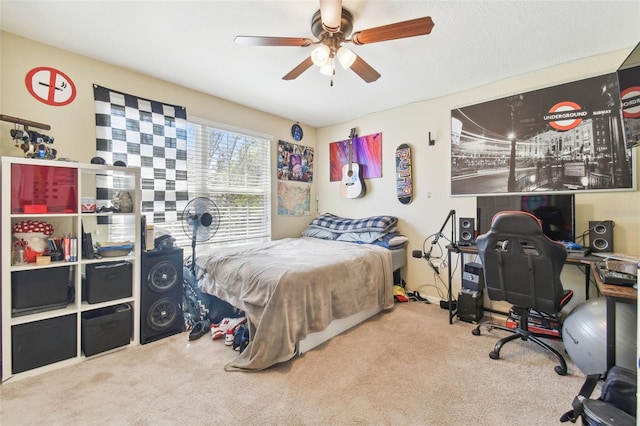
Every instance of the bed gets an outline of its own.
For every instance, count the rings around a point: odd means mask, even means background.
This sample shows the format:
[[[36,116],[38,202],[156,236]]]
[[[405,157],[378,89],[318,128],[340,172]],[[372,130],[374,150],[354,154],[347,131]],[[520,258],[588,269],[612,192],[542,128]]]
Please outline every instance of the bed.
[[[202,251],[195,259],[199,289],[203,292],[217,297],[244,311],[247,317],[250,336],[249,345],[240,355],[225,366],[225,370],[261,370],[285,361],[312,348],[383,310],[393,307],[394,272],[406,264],[405,238],[395,232],[397,218],[390,216],[377,216],[359,219],[351,219],[325,214],[313,220],[300,238],[287,238],[264,243]]]

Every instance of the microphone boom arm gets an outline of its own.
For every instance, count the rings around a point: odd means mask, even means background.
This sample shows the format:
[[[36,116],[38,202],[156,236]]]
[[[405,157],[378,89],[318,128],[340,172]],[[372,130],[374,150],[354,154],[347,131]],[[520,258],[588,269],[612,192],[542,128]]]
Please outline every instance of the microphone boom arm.
[[[450,211],[441,227],[431,244],[431,247],[428,253],[426,253],[426,259],[430,259],[433,248],[437,243],[439,239],[443,234],[443,231],[449,221],[453,216],[454,220],[454,224],[452,225],[451,238],[451,244],[456,245],[455,238],[455,217],[456,213],[454,209],[450,210]]]

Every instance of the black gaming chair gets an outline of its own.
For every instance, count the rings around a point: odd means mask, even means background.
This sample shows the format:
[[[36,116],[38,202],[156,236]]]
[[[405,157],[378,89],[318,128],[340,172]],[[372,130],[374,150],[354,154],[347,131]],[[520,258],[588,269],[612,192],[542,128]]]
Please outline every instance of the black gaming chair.
[[[563,306],[571,299],[573,292],[569,290],[564,290],[559,277],[568,253],[564,246],[549,239],[543,232],[539,220],[529,213],[517,211],[505,211],[496,214],[492,220],[491,229],[485,234],[478,236],[476,243],[483,267],[486,287],[489,299],[506,301],[514,305],[510,311],[510,319],[516,324],[514,328],[491,323],[479,324],[473,331],[473,335],[480,335],[480,327],[485,326],[490,330],[494,328],[511,332],[512,334],[498,341],[489,356],[493,359],[499,359],[501,347],[507,342],[518,339],[529,340],[554,354],[560,365],[555,367],[555,372],[560,375],[567,375],[567,364],[560,353],[538,337],[542,334],[530,332],[529,325],[534,318],[538,329],[555,329],[558,338],[561,328],[558,315]]]

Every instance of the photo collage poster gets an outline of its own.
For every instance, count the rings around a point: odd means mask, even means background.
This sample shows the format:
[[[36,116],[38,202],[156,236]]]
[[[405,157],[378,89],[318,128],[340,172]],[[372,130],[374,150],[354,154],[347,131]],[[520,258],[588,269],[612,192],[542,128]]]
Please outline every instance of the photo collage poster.
[[[311,209],[311,184],[313,181],[313,172],[314,148],[279,140],[278,145],[277,186],[277,207],[278,215],[287,216],[309,216]]]

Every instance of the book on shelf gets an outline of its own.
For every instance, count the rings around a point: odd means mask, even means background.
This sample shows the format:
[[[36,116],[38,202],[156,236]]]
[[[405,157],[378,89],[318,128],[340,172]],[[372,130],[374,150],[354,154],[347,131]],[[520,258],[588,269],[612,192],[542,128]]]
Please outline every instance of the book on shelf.
[[[82,250],[83,258],[89,259],[93,259],[96,257],[95,256],[91,233],[83,233],[82,240]]]
[[[95,259],[95,253],[93,245],[91,233],[84,233],[84,225],[81,221],[81,231],[82,235],[81,244],[82,257],[85,259]]]

